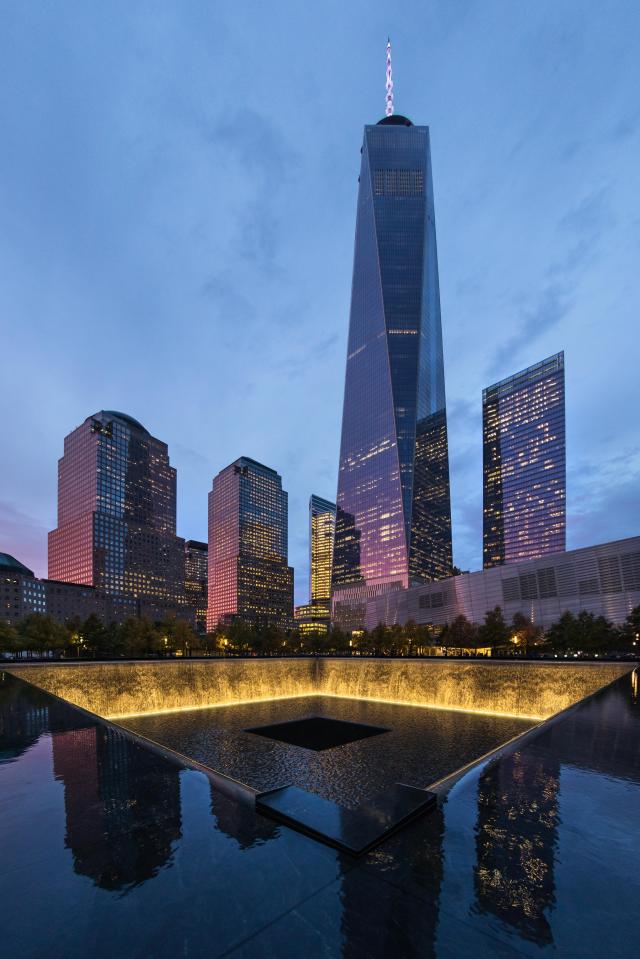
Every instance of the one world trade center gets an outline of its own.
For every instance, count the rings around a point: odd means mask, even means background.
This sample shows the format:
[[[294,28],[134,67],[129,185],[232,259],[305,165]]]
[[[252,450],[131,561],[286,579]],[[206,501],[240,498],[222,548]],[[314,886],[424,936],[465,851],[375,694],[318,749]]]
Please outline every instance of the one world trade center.
[[[448,576],[452,567],[451,521],[445,388],[429,129],[393,112],[390,51],[387,47],[387,115],[375,125],[365,125],[360,174],[337,498],[336,530],[332,582],[332,607],[334,624],[353,629],[363,625],[366,600],[382,592]]]

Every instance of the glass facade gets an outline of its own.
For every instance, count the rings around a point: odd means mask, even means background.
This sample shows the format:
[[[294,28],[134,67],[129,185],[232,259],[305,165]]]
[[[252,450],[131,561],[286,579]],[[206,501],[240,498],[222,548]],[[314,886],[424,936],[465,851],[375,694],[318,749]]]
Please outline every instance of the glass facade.
[[[195,609],[196,625],[199,632],[206,632],[207,605],[208,599],[208,548],[206,543],[187,539],[185,543],[185,592],[188,602]]]
[[[439,289],[429,131],[397,115],[365,128],[360,175],[338,485],[336,530],[332,583],[334,591],[391,582],[405,586],[446,576],[452,567],[448,448]]]
[[[159,602],[184,604],[184,541],[176,536],[176,470],[170,466],[167,445],[150,435],[142,425],[128,415],[111,411],[102,411],[90,417],[64,440],[64,454],[58,465],[58,527],[49,533],[48,550],[49,577],[57,580],[94,586],[108,594],[150,598]]]
[[[309,502],[310,544],[310,601],[328,603],[331,595],[331,580],[336,518],[336,505],[316,495],[312,495]]]
[[[566,463],[564,354],[561,352],[483,390],[483,568],[530,559],[566,550]]]
[[[277,472],[247,457],[242,457],[223,470],[214,478],[212,490],[209,494],[208,611],[207,617],[208,629],[214,629],[220,622],[236,617],[258,625],[277,625],[288,629],[293,623],[293,570],[288,565],[288,494],[282,488],[281,478]]]

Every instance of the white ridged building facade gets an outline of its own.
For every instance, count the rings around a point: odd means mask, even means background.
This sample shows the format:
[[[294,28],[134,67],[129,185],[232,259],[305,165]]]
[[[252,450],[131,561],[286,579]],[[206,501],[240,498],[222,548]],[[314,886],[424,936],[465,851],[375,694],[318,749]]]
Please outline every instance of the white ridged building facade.
[[[366,627],[372,629],[379,623],[404,625],[410,619],[419,624],[446,625],[462,613],[473,623],[482,623],[486,612],[500,605],[508,622],[515,612],[521,612],[545,630],[567,610],[575,614],[585,610],[618,624],[622,623],[630,611],[640,604],[640,535],[595,546],[548,555],[539,559],[504,565],[481,571],[463,574],[407,589],[396,590],[368,599],[366,611]]]

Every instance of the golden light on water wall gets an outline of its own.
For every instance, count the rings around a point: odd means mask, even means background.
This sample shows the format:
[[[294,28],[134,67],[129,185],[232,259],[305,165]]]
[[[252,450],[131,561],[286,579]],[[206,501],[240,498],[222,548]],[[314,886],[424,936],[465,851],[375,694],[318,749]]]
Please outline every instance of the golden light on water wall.
[[[270,700],[322,695],[436,709],[515,717],[537,721],[555,714],[631,670],[629,664],[498,662],[451,660],[387,660],[308,658],[294,659],[183,661],[10,667],[5,668],[53,694],[100,715],[120,718],[131,715],[235,705]]]

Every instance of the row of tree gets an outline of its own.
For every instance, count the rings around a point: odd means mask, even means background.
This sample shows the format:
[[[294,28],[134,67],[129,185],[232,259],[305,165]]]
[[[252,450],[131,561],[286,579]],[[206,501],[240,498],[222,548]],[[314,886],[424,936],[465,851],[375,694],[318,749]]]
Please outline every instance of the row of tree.
[[[476,626],[461,614],[447,626],[436,628],[409,621],[405,626],[380,624],[372,630],[350,634],[335,628],[327,634],[282,630],[274,626],[257,628],[245,622],[235,621],[203,636],[195,633],[185,621],[175,619],[153,622],[144,618],[131,618],[120,624],[104,625],[94,614],[84,621],[75,618],[60,626],[50,616],[34,613],[24,618],[14,627],[0,621],[0,652],[18,657],[44,656],[58,658],[133,658],[214,655],[331,655],[400,656],[427,655],[437,647],[443,648],[448,655],[567,655],[572,654],[597,655],[640,653],[640,605],[631,612],[622,627],[616,627],[604,618],[584,611],[576,615],[566,611],[545,633],[521,613],[516,613],[508,624],[500,607],[488,611],[482,624]]]

